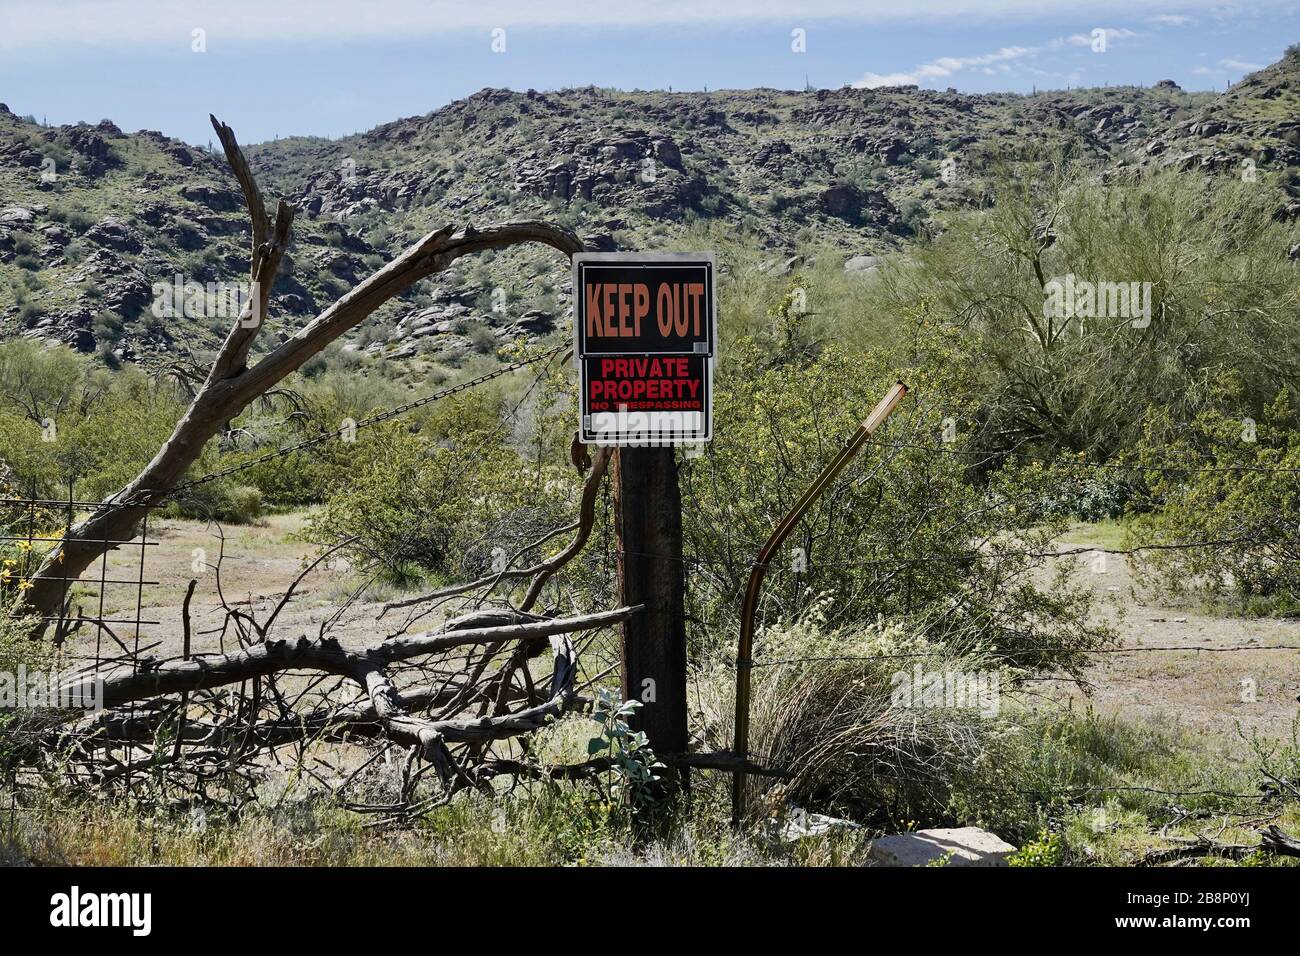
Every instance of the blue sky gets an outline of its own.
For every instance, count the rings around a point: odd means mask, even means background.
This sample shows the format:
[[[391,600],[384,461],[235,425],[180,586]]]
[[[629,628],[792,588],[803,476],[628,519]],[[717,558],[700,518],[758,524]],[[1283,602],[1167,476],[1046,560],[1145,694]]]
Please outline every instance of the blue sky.
[[[346,135],[398,117],[423,113],[486,86],[546,89],[592,84],[625,88],[717,89],[761,86],[790,88],[907,83],[977,92],[1143,83],[1171,77],[1186,89],[1219,89],[1279,57],[1287,46],[1300,40],[1300,0],[1225,0],[1060,2],[1056,0],[640,0],[368,0],[0,0],[0,100],[16,112],[63,123],[111,118],[125,129],[155,128],[194,143],[209,141],[208,111],[227,119],[246,143],[292,134]],[[1105,37],[1105,51],[1094,49],[1099,30]]]

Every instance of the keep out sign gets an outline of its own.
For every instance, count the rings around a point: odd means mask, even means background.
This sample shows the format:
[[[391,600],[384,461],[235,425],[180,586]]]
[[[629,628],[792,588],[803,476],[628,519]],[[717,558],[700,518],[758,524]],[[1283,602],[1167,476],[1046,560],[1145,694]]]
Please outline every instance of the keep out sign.
[[[716,330],[714,286],[715,265],[712,253],[616,253],[577,255],[574,260],[575,336],[580,378],[581,440],[604,445],[666,445],[704,442],[712,438],[711,390]]]

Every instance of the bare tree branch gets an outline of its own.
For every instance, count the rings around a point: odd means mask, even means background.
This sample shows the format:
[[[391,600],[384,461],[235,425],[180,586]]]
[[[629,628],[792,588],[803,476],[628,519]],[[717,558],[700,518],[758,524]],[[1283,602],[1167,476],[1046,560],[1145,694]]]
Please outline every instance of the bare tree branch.
[[[527,640],[604,627],[620,622],[643,609],[638,605],[588,615],[499,626],[436,631],[387,641],[361,650],[346,650],[337,640],[300,638],[296,641],[270,641],[253,645],[236,652],[159,662],[143,660],[119,666],[101,675],[81,673],[59,690],[71,699],[90,699],[90,685],[97,678],[103,682],[102,707],[110,708],[167,694],[212,689],[290,670],[314,670],[355,679],[375,668],[463,646],[515,640]]]
[[[206,379],[166,443],[138,476],[109,500],[117,505],[102,507],[67,531],[64,540],[48,553],[24,593],[25,604],[42,617],[57,617],[70,579],[74,580],[117,541],[130,540],[148,510],[159,503],[198,459],[208,441],[248,405],[383,305],[421,280],[444,269],[461,256],[526,242],[541,242],[571,256],[583,247],[570,230],[537,221],[508,222],[479,230],[467,225],[459,229],[449,225],[429,233],[336,301],[301,330],[249,368],[246,362],[259,331],[265,324],[270,293],[289,240],[295,210],[281,199],[273,223],[269,218],[259,189],[230,127],[213,118],[213,124],[248,204],[252,227],[251,275],[256,293],[227,336]]]

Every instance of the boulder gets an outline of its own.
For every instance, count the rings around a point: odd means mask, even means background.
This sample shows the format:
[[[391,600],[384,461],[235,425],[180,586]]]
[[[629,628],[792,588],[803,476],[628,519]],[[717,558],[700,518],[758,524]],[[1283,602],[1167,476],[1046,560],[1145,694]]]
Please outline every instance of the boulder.
[[[510,328],[511,332],[533,335],[546,334],[553,330],[555,325],[555,319],[550,313],[539,309],[533,309],[525,312]]]
[[[861,191],[854,186],[847,184],[839,184],[825,189],[818,195],[817,200],[818,207],[823,211],[833,216],[848,219],[856,218],[860,212],[864,202],[864,197]]]
[[[888,166],[897,165],[908,152],[908,144],[900,140],[893,140],[880,147],[877,151],[878,160],[884,165]]]
[[[143,248],[143,241],[138,233],[121,220],[114,217],[107,217],[94,225],[84,234],[84,238],[95,245],[125,253],[139,253]]]
[[[909,833],[886,836],[873,841],[868,855],[876,866],[921,866],[934,865],[994,867],[1006,865],[1006,857],[1016,849],[991,832],[975,827],[951,829],[925,829]]]
[[[243,200],[240,194],[231,189],[227,189],[201,184],[183,186],[180,190],[180,195],[184,198],[203,206],[215,212],[232,212],[241,208]]]
[[[612,235],[606,232],[588,234],[581,237],[586,251],[607,252],[617,251],[619,247],[617,242]]]
[[[71,240],[71,236],[66,229],[54,222],[43,227],[38,231],[50,244],[60,247],[64,246]]]
[[[18,206],[10,206],[0,209],[0,225],[12,228],[25,228],[31,224],[35,217],[34,212],[30,209]]]
[[[872,274],[878,271],[880,267],[880,261],[878,257],[870,255],[857,255],[846,260],[843,267],[845,272],[854,273]]]
[[[1291,199],[1278,207],[1275,211],[1272,218],[1278,221],[1286,222],[1295,219],[1300,218],[1300,199]]]
[[[682,166],[682,161],[679,147],[670,139],[665,138],[652,141],[652,148],[654,156],[657,160],[672,168],[681,170]]]
[[[767,274],[779,277],[783,277],[789,275],[805,264],[804,256],[799,255],[795,255],[784,260],[773,263],[765,270]]]

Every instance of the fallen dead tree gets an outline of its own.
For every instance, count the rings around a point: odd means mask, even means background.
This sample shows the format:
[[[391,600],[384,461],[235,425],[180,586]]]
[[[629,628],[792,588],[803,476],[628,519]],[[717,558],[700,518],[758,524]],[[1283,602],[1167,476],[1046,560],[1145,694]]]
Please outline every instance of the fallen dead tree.
[[[567,618],[531,620],[485,627],[454,626],[351,650],[331,638],[266,641],[235,652],[159,662],[146,659],[98,673],[79,675],[65,684],[64,691],[90,694],[89,682],[101,682],[105,712],[58,733],[59,750],[84,762],[88,780],[101,782],[129,775],[131,766],[112,758],[107,777],[95,767],[95,757],[133,743],[146,747],[136,769],[156,767],[159,753],[172,744],[209,748],[230,760],[270,748],[323,740],[341,741],[381,737],[412,749],[436,767],[445,785],[455,790],[455,780],[477,786],[478,780],[450,753],[449,744],[480,744],[529,734],[583,702],[576,687],[576,656],[570,635],[616,624],[642,609],[633,607]],[[398,690],[388,672],[393,664],[423,659],[426,667],[446,652],[465,647],[528,642],[549,638],[555,653],[548,691],[508,695],[505,701],[523,704],[519,709],[471,718],[443,716],[463,697],[468,704],[475,699],[463,683],[410,691]],[[200,694],[260,680],[257,695],[266,701],[284,694],[274,683],[280,675],[303,672],[346,678],[363,694],[364,703],[318,707],[300,716],[283,716],[245,723],[238,720],[238,708],[224,719],[211,705],[220,698]],[[178,706],[165,707],[163,697],[190,693],[196,706],[211,712],[207,719],[187,720],[173,739],[166,731],[181,720]],[[136,703],[149,709],[146,715],[123,714],[120,709]]]
[[[382,808],[400,815],[466,788],[489,789],[493,779],[517,766],[515,777],[536,775],[527,737],[586,702],[582,692],[609,672],[580,677],[579,657],[592,636],[640,611],[639,606],[604,610],[538,608],[544,587],[588,544],[594,522],[596,494],[610,464],[609,448],[578,465],[586,474],[575,519],[525,546],[492,575],[390,605],[409,612],[385,637],[355,647],[332,636],[329,629],[357,597],[344,602],[314,636],[277,637],[280,615],[306,575],[318,569],[325,554],[306,568],[266,617],[259,619],[251,607],[233,607],[222,592],[220,558],[214,568],[223,619],[216,633],[221,652],[191,654],[191,583],[182,609],[183,654],[162,660],[127,646],[103,620],[98,625],[122,653],[85,669],[63,675],[61,693],[72,695],[102,688],[102,711],[90,716],[71,711],[40,714],[17,736],[24,771],[47,783],[55,776],[80,789],[156,787],[173,798],[179,792],[236,806],[280,768],[340,792],[378,760],[391,765],[394,750],[406,752],[399,796]],[[295,209],[282,199],[271,212],[229,125],[211,119],[243,194],[251,221],[250,298],[207,369],[193,361],[182,373],[191,402],[167,441],[133,480],[83,519],[70,524],[27,581],[21,597],[40,637],[52,620],[57,646],[89,619],[69,618],[68,588],[111,549],[132,540],[144,518],[179,488],[209,440],[234,428],[233,421],[251,402],[276,393],[287,376],[390,300],[467,255],[526,242],[542,242],[569,256],[583,248],[571,231],[539,221],[516,221],[478,228],[448,225],[429,232],[257,360],[253,350],[269,313],[271,291],[290,243]],[[414,634],[414,623],[446,610],[455,601],[470,613]],[[337,764],[332,747],[362,744],[362,766],[349,770]],[[441,796],[415,800],[416,785],[427,769],[435,769]],[[569,543],[548,557],[543,547],[571,532]]]
[[[215,576],[225,618],[216,633],[239,646],[217,653],[189,654],[191,583],[182,612],[186,653],[169,659],[130,653],[65,676],[58,690],[67,699],[96,699],[103,711],[79,718],[69,711],[55,727],[43,722],[28,762],[79,787],[132,788],[133,781],[164,779],[168,789],[211,797],[215,788],[231,803],[231,793],[253,792],[275,767],[292,767],[296,775],[314,775],[308,754],[333,745],[362,745],[373,757],[397,749],[407,752],[399,801],[380,805],[388,815],[437,804],[413,798],[424,769],[434,768],[443,800],[466,788],[491,790],[495,777],[572,779],[599,771],[594,763],[547,771],[527,760],[529,736],[588,702],[582,692],[605,675],[579,679],[581,641],[642,611],[639,606],[561,615],[535,612],[544,586],[587,545],[596,518],[595,501],[611,455],[608,448],[596,453],[578,499],[578,518],[524,547],[495,575],[398,603],[412,609],[405,622],[383,638],[355,646],[330,635],[327,621],[315,637],[275,638],[279,617],[305,578],[320,568],[331,549],[308,565],[261,620],[250,606],[231,606],[224,597],[218,556]],[[471,606],[469,612],[417,633],[411,625],[454,600]],[[570,531],[573,538],[552,556],[516,567],[545,544]],[[531,666],[551,647],[549,674],[535,675]]]

